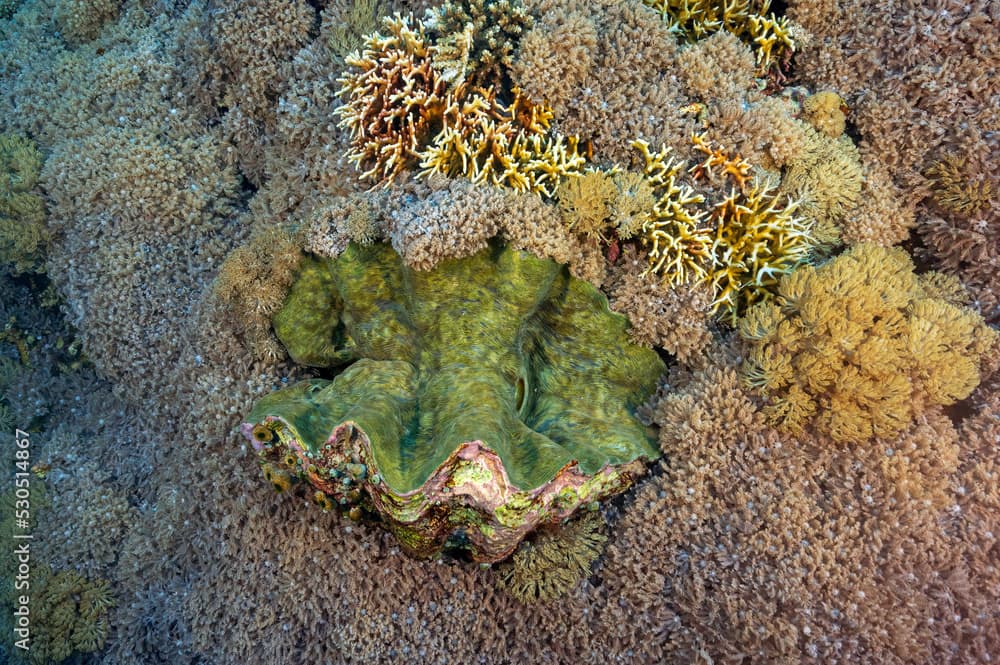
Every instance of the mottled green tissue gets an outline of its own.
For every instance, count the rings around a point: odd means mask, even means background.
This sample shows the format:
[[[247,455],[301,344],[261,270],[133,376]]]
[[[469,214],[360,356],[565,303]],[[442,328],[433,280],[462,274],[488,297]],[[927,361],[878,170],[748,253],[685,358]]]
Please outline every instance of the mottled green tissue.
[[[610,311],[605,297],[588,283],[570,277],[565,267],[520,251],[493,246],[469,258],[446,261],[430,271],[410,270],[388,245],[351,245],[337,259],[307,259],[282,310],[273,321],[278,335],[295,361],[316,367],[347,367],[330,381],[316,380],[281,390],[259,401],[249,419],[253,423],[267,416],[278,416],[292,426],[306,450],[317,454],[338,423],[355,422],[370,439],[377,472],[397,494],[416,491],[461,444],[479,440],[499,455],[512,483],[522,489],[536,488],[551,480],[561,468],[575,460],[584,474],[659,454],[649,431],[635,416],[635,409],[651,395],[665,367],[655,352],[629,343],[626,318]]]

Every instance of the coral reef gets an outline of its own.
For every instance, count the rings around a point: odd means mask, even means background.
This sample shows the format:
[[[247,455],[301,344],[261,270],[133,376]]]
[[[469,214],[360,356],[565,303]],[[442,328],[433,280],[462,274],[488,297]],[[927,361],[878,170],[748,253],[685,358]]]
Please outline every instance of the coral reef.
[[[804,99],[802,104],[805,117],[815,129],[832,138],[836,138],[843,134],[846,126],[846,117],[845,112],[847,108],[842,98],[833,91],[821,91]]]
[[[815,131],[808,131],[806,144],[800,155],[788,163],[786,171],[779,190],[800,201],[801,210],[814,222],[814,234],[822,245],[833,245],[839,240],[841,227],[844,217],[859,206],[865,184],[862,164],[857,149],[848,137],[842,136],[832,140]]]
[[[568,518],[579,506],[623,490],[643,468],[638,459],[651,457],[645,429],[631,413],[653,389],[663,366],[654,353],[620,342],[626,321],[608,311],[606,300],[589,285],[567,277],[560,265],[511,250],[483,252],[424,273],[404,269],[398,255],[388,246],[350,246],[337,259],[305,263],[282,310],[275,315],[274,327],[296,362],[317,366],[351,365],[330,382],[319,380],[299,383],[259,400],[242,430],[269,465],[283,464],[341,507],[375,512],[409,552],[426,557],[448,546],[467,550],[474,560],[493,561],[507,557],[521,539],[536,526]]]
[[[322,15],[322,24],[321,33],[325,35],[326,45],[335,59],[342,61],[351,53],[363,47],[367,36],[377,31],[380,26],[382,16],[387,14],[381,0],[363,0],[353,1],[345,0],[338,2],[331,2]]]
[[[925,293],[906,252],[859,244],[820,268],[804,267],[781,280],[777,301],[754,306],[740,324],[741,335],[752,343],[744,371],[747,381],[769,399],[764,411],[777,425],[797,435],[810,427],[838,442],[865,442],[874,437],[892,437],[911,425],[915,412],[933,405],[949,405],[967,397],[980,381],[980,359],[997,340],[997,333],[985,325],[977,313]]]
[[[0,386],[8,420],[31,433],[33,462],[58,510],[43,510],[34,527],[38,569],[105,580],[117,603],[107,609],[105,649],[70,659],[145,665],[332,663],[802,663],[982,663],[996,660],[998,577],[998,344],[983,352],[935,331],[960,330],[974,310],[995,327],[1000,318],[997,250],[997,15],[994,2],[885,3],[784,2],[795,56],[770,51],[779,66],[758,70],[758,46],[723,29],[691,40],[638,0],[524,0],[533,26],[509,37],[510,65],[451,96],[458,103],[490,96],[522,130],[533,119],[509,112],[518,90],[532,108],[552,110],[545,136],[575,137],[587,170],[606,174],[619,192],[588,207],[570,174],[548,196],[433,174],[421,177],[415,154],[386,188],[363,192],[380,178],[358,179],[349,128],[337,124],[347,54],[379,27],[376,14],[425,17],[429,0],[115,1],[114,12],[73,38],[57,19],[57,10],[83,6],[61,0],[0,1],[0,132],[29,138],[46,158],[36,190],[47,203],[47,277],[0,268]],[[634,341],[654,347],[670,368],[656,400],[635,415],[659,427],[660,459],[632,490],[600,505],[608,540],[596,566],[553,602],[523,604],[496,584],[509,562],[483,568],[454,557],[414,560],[391,533],[345,515],[275,460],[268,469],[284,493],[261,481],[258,457],[237,427],[257,399],[304,378],[335,378],[337,369],[304,369],[247,341],[268,334],[261,316],[250,333],[247,298],[219,299],[213,287],[231,250],[249,244],[227,267],[278,300],[287,271],[270,269],[261,238],[284,238],[298,232],[312,251],[339,256],[350,242],[389,241],[412,270],[428,270],[503,242],[569,265],[571,273],[603,288]],[[835,232],[848,247],[869,241],[913,256],[918,296],[902,314],[918,335],[953,345],[906,351],[936,364],[907,366],[911,414],[898,434],[838,442],[810,421],[798,436],[772,426],[767,399],[741,384],[740,365],[755,345],[708,315],[716,296],[704,281],[678,285],[649,272],[641,238],[657,201],[635,139],[681,163],[673,184],[705,199],[690,208],[713,233],[711,212],[737,189],[736,205],[754,184],[793,198],[825,255]],[[461,71],[465,24],[432,36],[439,76]],[[927,391],[956,396],[972,384],[969,362],[977,366],[979,387],[949,407],[932,402]],[[760,12],[761,3],[728,2],[731,12]],[[91,529],[59,524],[60,512],[83,520]],[[745,192],[736,181],[742,161],[751,164]],[[427,150],[441,129],[435,125],[416,149]],[[234,267],[259,266],[259,283]],[[14,660],[10,644],[1,643],[0,662]],[[13,437],[0,437],[5,460]]]
[[[306,0],[250,0],[238,3],[210,0],[208,4],[209,27],[201,67],[205,68],[204,77],[218,88],[216,104],[227,109],[222,119],[223,130],[227,140],[234,146],[242,173],[252,181],[259,184],[265,180],[262,137],[271,131],[276,119],[275,104],[285,85],[287,61],[307,42],[315,14]]]
[[[827,439],[789,438],[767,427],[730,361],[716,361],[711,368],[670,378],[670,390],[654,409],[653,419],[661,425],[662,471],[636,492],[634,507],[624,516],[619,537],[610,541],[602,567],[609,594],[619,605],[602,626],[637,616],[647,617],[644,626],[628,633],[638,663],[669,650],[671,662],[698,662],[755,659],[774,661],[933,662],[952,658],[975,663],[997,631],[996,619],[978,605],[996,592],[967,585],[995,578],[995,567],[963,559],[960,530],[987,526],[986,505],[995,500],[995,490],[976,491],[957,475],[962,439],[947,417],[931,410],[897,436],[870,446],[842,446]],[[980,557],[996,539],[979,535],[970,542],[969,554]],[[970,455],[966,473],[989,461],[979,453]],[[949,522],[962,524],[957,532]]]
[[[23,0],[2,0],[0,3],[0,19],[10,19],[17,10]]]
[[[475,183],[485,182],[498,186],[507,186],[519,192],[535,192],[551,198],[564,178],[581,173],[585,158],[577,152],[578,139],[545,132],[552,114],[546,107],[535,105],[518,95],[509,107],[497,102],[494,92],[484,93],[473,93],[467,96],[450,96],[441,118],[443,126],[428,148],[418,153],[423,174],[463,175]]]
[[[58,0],[53,15],[56,23],[64,36],[69,40],[80,42],[94,39],[105,25],[116,18],[120,4],[119,0]]]

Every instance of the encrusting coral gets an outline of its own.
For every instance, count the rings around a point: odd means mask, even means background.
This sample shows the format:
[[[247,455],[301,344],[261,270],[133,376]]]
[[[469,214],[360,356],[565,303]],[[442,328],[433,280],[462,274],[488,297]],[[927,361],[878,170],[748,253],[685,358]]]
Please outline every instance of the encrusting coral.
[[[777,300],[752,307],[740,324],[741,335],[751,343],[744,370],[747,382],[759,390],[768,401],[764,411],[778,426],[797,434],[810,428],[839,442],[863,442],[875,437],[893,437],[910,425],[916,412],[932,405],[949,405],[968,396],[980,381],[980,358],[996,341],[997,335],[977,313],[925,292],[906,252],[861,243],[821,267],[804,266],[781,280]]]
[[[274,320],[276,331],[296,361],[313,366],[350,365],[332,381],[313,380],[285,388],[258,401],[242,431],[268,465],[282,464],[353,516],[374,512],[408,552],[427,557],[449,547],[467,551],[475,561],[495,561],[506,557],[533,527],[566,519],[581,506],[624,490],[644,468],[640,460],[654,457],[645,428],[632,413],[651,392],[664,366],[655,353],[624,341],[625,319],[608,311],[606,299],[589,284],[569,277],[561,265],[510,249],[490,249],[423,273],[406,269],[388,245],[351,246],[335,260],[305,262],[285,304]]]

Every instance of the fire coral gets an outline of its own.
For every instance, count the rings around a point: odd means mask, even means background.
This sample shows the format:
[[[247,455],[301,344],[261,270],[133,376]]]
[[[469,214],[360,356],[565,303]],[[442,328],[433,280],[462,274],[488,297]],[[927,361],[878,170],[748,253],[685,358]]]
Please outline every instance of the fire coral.
[[[424,27],[419,21],[411,26],[412,19],[397,16],[384,22],[388,34],[375,33],[368,37],[363,51],[346,57],[346,63],[354,68],[339,81],[344,85],[339,94],[347,96],[348,101],[336,111],[343,117],[340,124],[352,132],[352,149],[348,156],[363,171],[362,178],[370,178],[387,184],[413,161],[418,149],[433,130],[433,124],[439,121],[445,105],[446,83],[431,65],[431,47],[425,38]]]

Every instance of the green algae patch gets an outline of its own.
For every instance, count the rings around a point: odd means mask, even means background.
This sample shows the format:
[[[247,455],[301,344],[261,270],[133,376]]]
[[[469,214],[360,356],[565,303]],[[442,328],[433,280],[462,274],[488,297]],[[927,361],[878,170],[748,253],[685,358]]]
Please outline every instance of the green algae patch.
[[[273,326],[294,360],[303,364],[341,369],[334,379],[301,382],[260,399],[242,429],[267,464],[293,457],[298,474],[341,506],[360,506],[397,534],[405,549],[418,556],[429,556],[457,543],[478,561],[503,559],[537,525],[567,518],[583,504],[622,491],[658,452],[651,431],[635,418],[635,409],[651,395],[664,368],[656,353],[628,342],[626,318],[609,311],[606,298],[590,284],[570,277],[564,266],[515,250],[493,246],[471,257],[444,262],[430,272],[409,269],[389,245],[351,246],[336,259],[307,258]]]

